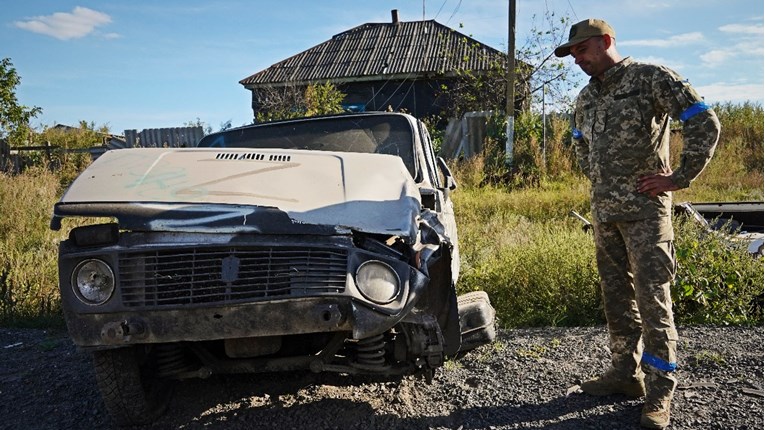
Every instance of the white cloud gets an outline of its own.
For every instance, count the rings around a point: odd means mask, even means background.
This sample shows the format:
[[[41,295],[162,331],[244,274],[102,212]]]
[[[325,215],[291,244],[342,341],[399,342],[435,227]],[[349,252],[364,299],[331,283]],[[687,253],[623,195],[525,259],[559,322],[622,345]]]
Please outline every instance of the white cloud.
[[[723,48],[713,49],[699,56],[704,66],[709,67],[728,66],[734,58],[738,62],[745,60],[757,60],[762,61],[762,56],[764,51],[762,41],[762,26],[755,25],[735,24],[732,24],[720,27],[721,30],[726,27],[731,28],[740,28],[736,32],[735,44],[728,44]],[[760,36],[752,36],[757,30]],[[738,31],[745,28],[750,29],[746,31]],[[727,29],[722,31],[728,32]]]
[[[690,33],[686,33],[673,36],[663,39],[652,39],[630,40],[619,42],[617,38],[617,46],[634,46],[657,47],[674,47],[682,45],[687,45],[705,40],[701,32],[692,32]]]
[[[637,61],[657,65],[662,65],[670,68],[677,71],[682,70],[685,66],[682,64],[677,62],[677,59],[673,59],[671,60],[660,57],[652,56],[636,56],[632,57]]]
[[[713,83],[713,84],[695,87],[698,93],[708,102],[728,102],[737,103],[749,101],[762,103],[763,99],[763,84],[739,84]]]
[[[14,23],[16,27],[33,32],[54,37],[61,40],[66,40],[80,38],[92,33],[96,27],[108,24],[112,21],[110,16],[104,13],[83,7],[77,6],[70,13],[64,12],[57,12],[50,15],[36,17],[23,21],[17,21]]]
[[[728,25],[724,25],[718,28],[720,31],[730,33],[746,34],[757,35],[763,35],[763,26],[755,24],[750,25],[744,24],[730,24]]]
[[[735,55],[734,53],[729,50],[721,50],[712,50],[708,52],[701,55],[700,58],[704,64],[704,65],[713,67],[719,65],[726,63],[726,61]]]

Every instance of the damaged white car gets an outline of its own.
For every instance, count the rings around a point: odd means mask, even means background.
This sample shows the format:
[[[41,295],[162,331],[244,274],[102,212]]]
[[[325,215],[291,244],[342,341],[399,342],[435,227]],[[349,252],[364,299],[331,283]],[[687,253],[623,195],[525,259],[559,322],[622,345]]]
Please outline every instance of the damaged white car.
[[[97,378],[107,407],[117,425],[148,423],[162,413],[168,402],[170,381],[214,374],[303,370],[391,376],[418,374],[429,379],[445,359],[494,340],[494,312],[484,292],[472,292],[458,298],[454,290],[460,268],[456,228],[450,192],[457,186],[446,164],[436,157],[423,123],[406,114],[368,113],[292,120],[247,126],[205,136],[196,148],[110,150],[85,170],[55,205],[51,228],[60,229],[64,217],[97,217],[112,221],[72,229],[67,240],[60,244],[59,273],[62,304],[69,332],[76,345],[92,352]]]

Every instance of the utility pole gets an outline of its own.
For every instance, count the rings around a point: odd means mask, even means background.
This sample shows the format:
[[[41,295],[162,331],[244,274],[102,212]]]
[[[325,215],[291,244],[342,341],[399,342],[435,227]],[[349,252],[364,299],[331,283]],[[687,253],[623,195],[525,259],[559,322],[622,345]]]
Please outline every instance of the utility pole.
[[[506,133],[507,139],[505,147],[505,161],[508,166],[512,166],[513,156],[514,126],[515,96],[515,33],[516,11],[516,0],[509,0],[508,29],[508,46],[506,78],[506,110],[507,120]]]
[[[542,110],[543,130],[542,149],[543,171],[546,172],[547,163],[546,162],[546,128],[547,130],[546,121],[546,108],[545,103],[546,83],[542,83]]]

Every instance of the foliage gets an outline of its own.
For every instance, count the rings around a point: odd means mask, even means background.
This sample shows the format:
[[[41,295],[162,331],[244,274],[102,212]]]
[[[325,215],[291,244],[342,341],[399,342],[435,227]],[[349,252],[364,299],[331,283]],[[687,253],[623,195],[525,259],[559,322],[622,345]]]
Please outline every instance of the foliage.
[[[532,65],[532,69],[525,76],[532,88],[531,95],[535,94],[544,87],[546,101],[559,110],[564,111],[569,110],[574,105],[571,98],[572,90],[578,86],[578,77],[571,75],[576,72],[562,59],[554,56],[554,48],[567,41],[568,35],[567,30],[570,26],[570,18],[566,15],[558,17],[553,11],[548,11],[541,19],[541,23],[537,24],[538,15],[532,16],[532,28],[521,47],[517,50],[516,57],[522,62]],[[531,103],[538,106],[540,98],[536,98],[537,103]]]
[[[458,69],[454,71],[457,78],[447,84],[442,84],[438,93],[438,97],[444,104],[441,115],[447,118],[461,118],[466,112],[481,111],[505,111],[506,96],[506,62],[505,58],[497,59],[488,59],[489,64],[488,69],[479,71],[468,69]],[[475,42],[462,49],[470,53],[470,56],[479,57],[489,55]],[[467,44],[467,40],[463,38],[462,43]]]
[[[30,137],[33,144],[39,146],[49,146],[55,149],[47,153],[43,151],[27,151],[24,153],[26,166],[46,166],[54,170],[60,171],[59,176],[62,187],[71,182],[77,174],[90,164],[92,160],[92,156],[88,149],[103,146],[110,135],[108,126],[98,126],[94,123],[81,120],[77,128],[65,127],[45,127],[41,132],[33,132]]]
[[[343,112],[342,102],[346,95],[339,90],[332,84],[328,82],[323,84],[318,84],[308,85],[305,91],[305,116],[314,116],[334,114]]]
[[[763,201],[763,143],[765,139],[763,135],[763,127],[765,120],[762,105],[747,103],[740,104],[717,104],[713,106],[720,120],[721,126],[721,136],[715,153],[710,163],[691,187],[675,193],[675,201]],[[682,133],[673,133],[670,142],[671,158],[675,167],[679,161],[682,148]]]
[[[194,120],[185,122],[183,127],[201,127],[205,135],[212,133],[213,131],[211,126],[198,117]],[[228,122],[230,128],[230,119]],[[221,127],[223,129],[224,124],[222,124]]]
[[[677,238],[675,245],[679,269],[672,292],[677,321],[682,324],[739,324],[754,325],[763,323],[763,263],[761,258],[753,258],[747,252],[747,242],[737,241],[734,234],[716,233],[709,233],[700,224],[684,217],[676,222]]]
[[[29,122],[43,110],[39,107],[29,107],[19,104],[16,95],[16,87],[21,83],[21,79],[9,58],[3,58],[0,62],[0,138],[7,138],[14,145],[18,145],[24,143],[30,131]]]
[[[323,84],[309,84],[305,89],[295,86],[288,86],[277,88],[266,88],[258,90],[260,106],[256,115],[256,122],[266,122],[284,119],[340,113],[344,111],[342,105],[345,95],[332,84],[327,82]]]
[[[515,51],[516,64],[515,71],[515,96],[514,105],[517,112],[529,110],[528,107],[534,105],[532,98],[536,92],[544,87],[553,105],[561,109],[569,108],[572,104],[570,96],[571,91],[578,83],[566,63],[553,55],[554,48],[565,41],[569,18],[565,17],[558,18],[554,12],[547,12],[542,23],[538,25],[536,16],[532,16],[532,28],[523,45]],[[457,52],[467,58],[481,58],[489,63],[488,69],[479,71],[467,68],[453,70],[457,77],[453,84],[442,85],[439,94],[445,104],[443,115],[448,118],[452,117],[459,118],[466,112],[477,111],[491,111],[506,112],[507,56],[496,57],[484,51],[479,43],[463,38],[461,42],[461,46],[443,54],[449,56]]]
[[[559,326],[590,325],[603,322],[599,308],[598,277],[594,261],[594,247],[591,237],[583,233],[573,221],[560,219],[537,222],[532,222],[527,218],[492,205],[485,208],[483,222],[467,225],[462,221],[461,240],[463,257],[460,290],[482,289],[487,291],[497,312],[501,326]]]
[[[542,116],[529,112],[523,112],[516,118],[512,165],[507,164],[505,147],[506,137],[506,119],[500,114],[495,114],[489,118],[487,126],[487,136],[484,142],[481,160],[483,164],[483,175],[481,183],[506,186],[511,189],[530,186],[537,186],[546,179],[565,178],[578,173],[573,145],[570,144],[570,130],[568,118],[562,115],[551,115],[546,117],[544,125]]]

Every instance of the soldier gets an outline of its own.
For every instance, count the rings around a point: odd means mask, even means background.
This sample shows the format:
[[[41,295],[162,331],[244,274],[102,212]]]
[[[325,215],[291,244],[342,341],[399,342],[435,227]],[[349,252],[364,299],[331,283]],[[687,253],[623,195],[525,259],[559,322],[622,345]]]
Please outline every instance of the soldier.
[[[612,365],[599,377],[582,383],[581,390],[592,395],[623,394],[632,397],[646,396],[640,422],[646,428],[664,429],[670,422],[670,404],[677,382],[675,377],[677,332],[674,325],[670,289],[676,268],[673,240],[671,192],[689,186],[711,159],[719,137],[720,125],[715,113],[688,83],[675,72],[665,67],[636,62],[629,57],[622,58],[616,49],[615,31],[604,20],[588,19],[571,26],[568,42],[554,49],[557,57],[571,55],[590,80],[577,97],[572,133],[579,165],[591,182],[591,202],[600,285],[608,327]],[[670,117],[683,122],[683,148],[679,167],[672,172],[669,157]]]

